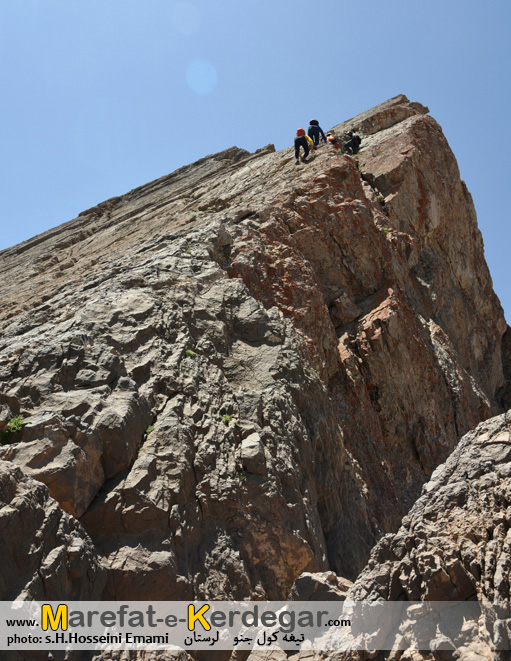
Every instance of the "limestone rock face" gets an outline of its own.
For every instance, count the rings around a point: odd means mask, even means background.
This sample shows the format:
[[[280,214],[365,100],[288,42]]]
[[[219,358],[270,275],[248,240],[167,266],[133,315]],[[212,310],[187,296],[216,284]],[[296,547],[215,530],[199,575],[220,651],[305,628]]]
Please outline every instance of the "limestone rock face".
[[[508,616],[510,602],[509,575],[511,564],[510,549],[511,455],[511,412],[485,421],[465,436],[445,463],[435,470],[430,480],[423,488],[422,494],[402,523],[397,533],[384,536],[372,551],[369,562],[348,593],[348,598],[358,600],[375,599],[415,601],[464,601],[477,599],[484,608],[499,603],[501,611],[489,610],[481,618],[478,625],[464,631],[460,640],[451,641],[451,649],[458,649],[459,658],[478,658],[468,655],[479,653],[481,658],[496,659],[509,658],[508,651],[511,638]],[[413,626],[409,633],[413,640]]]
[[[0,540],[2,567],[0,574],[0,594],[2,600],[12,600],[17,597],[28,600],[77,599],[91,600],[100,599],[106,580],[105,572],[100,565],[92,542],[76,519],[62,511],[57,502],[49,497],[47,488],[42,484],[24,475],[21,469],[3,460],[0,464]]]
[[[0,340],[0,458],[15,465],[20,474],[47,486],[62,519],[81,522],[107,575],[103,599],[286,598],[299,574],[333,571],[353,580],[366,562],[373,544],[385,533],[395,532],[425,483],[455,447],[458,437],[499,411],[508,393],[501,342],[507,327],[491,284],[473,206],[441,130],[424,107],[399,96],[334,129],[341,135],[353,126],[362,133],[362,153],[352,158],[322,145],[308,163],[295,167],[291,148],[277,153],[271,145],[253,154],[233,147],[87,211],[65,225],[0,253],[2,336]],[[60,547],[59,537],[48,533],[45,544]],[[24,427],[13,431],[12,421],[21,418]]]

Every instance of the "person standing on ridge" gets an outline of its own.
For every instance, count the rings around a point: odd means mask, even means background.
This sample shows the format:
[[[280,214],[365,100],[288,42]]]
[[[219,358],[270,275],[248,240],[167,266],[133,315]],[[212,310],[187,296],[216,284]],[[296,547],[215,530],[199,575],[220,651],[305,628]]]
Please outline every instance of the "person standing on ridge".
[[[300,156],[300,148],[302,147],[304,151],[304,154],[301,158],[302,161],[306,161],[305,160],[309,154],[309,147],[308,136],[306,136],[304,128],[299,128],[296,133],[294,141],[295,155],[295,164],[299,164]]]
[[[313,141],[315,147],[319,146],[320,135],[322,139],[326,144],[326,138],[324,133],[319,124],[318,120],[312,119],[314,120],[310,120],[310,124],[308,130],[308,135]]]

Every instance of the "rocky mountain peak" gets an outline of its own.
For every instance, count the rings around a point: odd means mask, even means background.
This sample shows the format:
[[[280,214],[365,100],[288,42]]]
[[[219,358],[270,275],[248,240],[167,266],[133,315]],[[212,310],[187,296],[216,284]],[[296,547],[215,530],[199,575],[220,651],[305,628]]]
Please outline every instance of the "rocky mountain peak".
[[[0,340],[1,525],[12,534],[2,536],[7,568],[29,537],[34,549],[31,562],[16,570],[16,580],[2,581],[4,600],[22,594],[47,600],[100,594],[103,599],[286,598],[299,574],[330,571],[352,581],[360,573],[380,536],[395,532],[439,464],[447,459],[460,437],[482,421],[503,411],[508,391],[508,349],[502,350],[506,324],[484,258],[483,244],[471,198],[443,133],[426,108],[401,95],[333,128],[339,137],[354,129],[362,136],[361,153],[351,157],[322,145],[306,164],[295,166],[291,148],[276,152],[271,144],[253,154],[234,146],[81,213],[76,219],[0,253],[2,336]],[[38,533],[45,510],[56,524]],[[22,537],[16,533],[20,508],[24,508]],[[34,505],[27,508],[25,491],[33,488]],[[79,563],[71,551],[86,548]]]

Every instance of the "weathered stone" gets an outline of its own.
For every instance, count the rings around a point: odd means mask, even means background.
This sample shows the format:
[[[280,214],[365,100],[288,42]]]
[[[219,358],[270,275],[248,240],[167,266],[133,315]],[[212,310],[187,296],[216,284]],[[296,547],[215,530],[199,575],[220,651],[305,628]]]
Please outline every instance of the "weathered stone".
[[[6,601],[17,599],[36,600],[94,600],[100,598],[106,581],[106,573],[100,566],[93,544],[78,521],[62,511],[57,502],[50,498],[46,486],[24,475],[21,469],[9,462],[1,461],[0,466],[0,540],[2,561],[0,575],[0,599]]]
[[[340,135],[354,127],[362,133],[362,151],[355,159],[321,146],[308,164],[296,169],[291,148],[277,153],[268,147],[254,154],[233,147],[88,210],[65,225],[1,253],[0,432],[19,414],[26,425],[0,447],[0,456],[45,485],[61,507],[84,523],[108,576],[104,599],[285,598],[299,575],[333,570],[353,580],[363,567],[375,542],[386,533],[394,533],[426,482],[454,448],[459,437],[482,420],[500,412],[509,388],[507,328],[488,273],[472,203],[440,128],[423,107],[399,96],[335,128]],[[482,529],[466,538],[463,555],[443,565],[427,558],[432,591],[469,595],[472,577],[479,569],[477,545],[486,539]],[[382,569],[374,594],[421,593],[420,575],[407,556],[415,538],[427,539],[427,524],[422,521],[393,545],[387,542],[388,563],[400,559],[389,585]],[[461,510],[470,499],[470,491],[459,484],[451,494]],[[471,479],[495,480],[481,465],[472,464]],[[497,544],[487,548],[489,563],[503,556]],[[504,586],[506,566],[501,563],[497,583]],[[50,535],[47,544],[60,549],[61,543]]]
[[[242,463],[248,472],[261,475],[267,475],[264,452],[264,448],[258,433],[254,433],[242,440],[241,447],[241,457]]]
[[[287,599],[294,601],[344,601],[348,592],[353,585],[351,581],[335,575],[335,572],[325,572],[321,573],[304,573],[297,578]]]
[[[458,639],[449,642],[434,633],[429,639],[432,651],[451,649],[463,650],[455,658],[505,659],[508,652],[508,616],[510,605],[509,573],[511,568],[509,549],[510,535],[505,524],[511,487],[511,476],[508,470],[511,445],[511,412],[482,423],[463,438],[447,461],[437,469],[423,490],[423,495],[413,507],[396,535],[389,535],[374,547],[368,565],[361,573],[346,597],[353,600],[382,598],[390,600],[463,602],[476,599],[489,610],[468,627],[459,630]],[[417,643],[417,630],[411,620],[406,633]],[[393,577],[399,574],[401,578],[398,592],[392,592]],[[406,556],[401,551],[403,538],[407,540]],[[460,503],[460,491],[464,494]]]

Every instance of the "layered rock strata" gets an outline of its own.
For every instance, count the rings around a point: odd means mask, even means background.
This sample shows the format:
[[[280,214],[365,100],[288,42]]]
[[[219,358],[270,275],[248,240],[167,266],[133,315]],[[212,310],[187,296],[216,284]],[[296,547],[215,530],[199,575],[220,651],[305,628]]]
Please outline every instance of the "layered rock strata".
[[[340,134],[353,125],[363,134],[362,154],[351,158],[322,146],[307,165],[295,167],[291,149],[277,152],[270,146],[252,155],[234,147],[87,211],[69,223],[1,253],[0,428],[5,443],[0,454],[16,482],[30,478],[45,485],[65,521],[75,520],[75,536],[93,545],[92,563],[102,563],[106,583],[101,596],[112,599],[285,598],[298,574],[331,570],[353,580],[383,533],[395,531],[436,467],[447,458],[461,435],[501,409],[507,393],[501,346],[506,325],[491,283],[473,206],[441,129],[423,107],[399,96],[336,128]],[[29,578],[6,589],[3,598],[37,594]],[[11,421],[22,418],[22,431],[9,432]],[[47,535],[46,545],[62,546],[59,536]],[[61,598],[58,584],[46,598]],[[8,543],[14,547],[23,543],[14,536]]]

